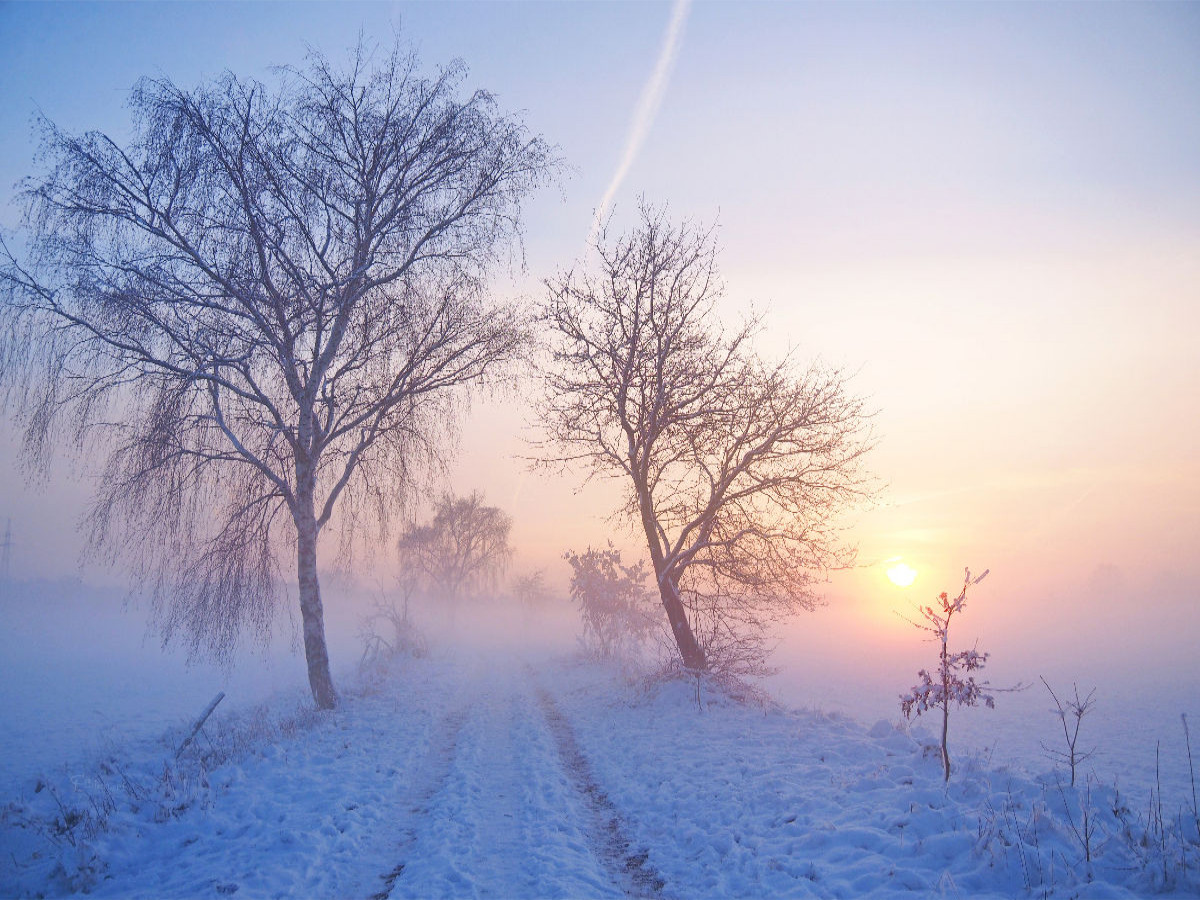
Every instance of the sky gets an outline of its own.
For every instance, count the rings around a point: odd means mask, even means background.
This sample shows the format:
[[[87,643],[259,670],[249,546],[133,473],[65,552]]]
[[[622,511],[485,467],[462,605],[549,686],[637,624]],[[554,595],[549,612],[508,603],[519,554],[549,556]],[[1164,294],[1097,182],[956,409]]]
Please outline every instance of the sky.
[[[859,569],[834,575],[827,592],[846,634],[865,623],[890,636],[908,627],[892,613],[959,584],[963,566],[994,573],[980,590],[977,627],[1053,651],[1055,630],[1082,628],[1094,645],[1189,658],[1200,630],[1200,595],[1193,575],[1200,525],[1200,4],[693,3],[7,4],[0,12],[0,227],[9,233],[20,223],[14,183],[37,168],[31,118],[37,110],[67,130],[127,134],[127,91],[144,74],[191,86],[223,70],[269,80],[272,64],[300,63],[309,45],[336,59],[362,35],[387,47],[396,33],[416,49],[428,71],[459,57],[469,65],[468,86],[487,88],[558,149],[567,166],[562,181],[525,204],[525,270],[497,273],[496,294],[535,301],[543,279],[580,259],[600,208],[627,222],[640,194],[681,216],[719,224],[726,318],[762,308],[769,324],[757,347],[768,358],[790,351],[845,367],[872,409],[879,442],[869,461],[882,487],[874,506],[847,515],[847,539],[859,547]],[[518,569],[545,568],[552,580],[566,580],[561,552],[614,540],[632,548],[632,534],[612,520],[612,486],[526,472],[531,404],[514,398],[477,400],[467,421],[449,485],[461,494],[477,488],[513,516]],[[0,521],[12,517],[12,576],[49,577],[78,573],[76,525],[88,492],[87,467],[61,461],[46,485],[26,485],[8,425],[0,442]],[[919,571],[912,588],[891,586],[883,571],[898,556]]]

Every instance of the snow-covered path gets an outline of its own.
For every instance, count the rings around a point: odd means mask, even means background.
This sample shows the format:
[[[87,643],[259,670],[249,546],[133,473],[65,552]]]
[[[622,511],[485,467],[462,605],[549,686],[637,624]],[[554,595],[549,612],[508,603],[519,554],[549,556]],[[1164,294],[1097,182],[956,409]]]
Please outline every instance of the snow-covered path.
[[[588,799],[577,789],[535,696],[533,675],[527,670],[490,659],[477,661],[459,689],[471,699],[468,705],[448,713],[428,751],[422,778],[401,810],[403,840],[397,849],[398,861],[383,878],[383,889],[374,896],[481,897],[569,896],[622,897],[620,869],[605,851],[608,835],[593,833]]]
[[[98,897],[333,897],[344,898],[465,897],[660,897],[661,879],[646,865],[647,849],[629,845],[626,825],[593,779],[568,722],[535,669],[513,652],[494,651],[438,661],[410,661],[381,682],[347,696],[340,709],[305,726],[276,728],[276,740],[251,740],[250,752],[201,776],[201,782],[153,789],[171,798],[113,810],[103,829],[84,844],[61,848],[61,859],[35,858],[9,872],[0,861],[0,895],[87,890]],[[163,770],[163,745],[153,744],[135,750],[145,758],[120,761],[137,778],[152,779]],[[28,820],[47,796],[17,802],[18,818]],[[7,830],[5,838],[31,839],[28,831]]]

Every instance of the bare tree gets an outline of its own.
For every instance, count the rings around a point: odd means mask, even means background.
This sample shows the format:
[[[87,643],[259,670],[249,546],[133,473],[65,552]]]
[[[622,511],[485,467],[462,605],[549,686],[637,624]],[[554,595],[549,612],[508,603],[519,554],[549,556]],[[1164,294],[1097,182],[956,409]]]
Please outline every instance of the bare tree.
[[[510,517],[498,508],[485,505],[483,495],[474,491],[470,496],[461,498],[446,494],[440,499],[430,521],[422,525],[412,524],[399,539],[398,548],[401,564],[424,580],[429,590],[438,592],[451,603],[495,588],[512,558],[509,536],[512,523]]]
[[[667,224],[664,214],[642,206],[639,227],[612,242],[602,233],[596,247],[598,271],[570,271],[549,282],[544,318],[554,334],[553,363],[546,376],[544,463],[562,466],[583,465],[593,474],[617,477],[626,489],[622,513],[644,533],[660,597],[684,667],[697,672],[723,665],[719,646],[751,661],[762,656],[761,625],[775,616],[815,606],[812,584],[819,573],[846,560],[834,523],[835,515],[866,491],[859,463],[870,442],[861,402],[847,395],[843,374],[815,365],[800,371],[790,357],[774,365],[762,361],[749,346],[761,323],[754,317],[731,333],[720,328],[714,306],[722,293],[713,231]]]
[[[26,452],[41,461],[64,433],[106,461],[93,513],[93,534],[103,547],[133,549],[138,574],[152,591],[165,636],[187,633],[193,652],[228,656],[245,626],[268,630],[278,590],[278,542],[294,543],[309,681],[319,708],[337,705],[327,657],[317,565],[318,538],[334,516],[349,530],[368,512],[381,525],[416,463],[434,455],[438,430],[453,417],[458,389],[488,377],[521,347],[528,330],[515,311],[486,302],[485,278],[518,236],[519,203],[556,165],[546,145],[482,91],[463,96],[464,67],[456,63],[432,79],[419,76],[414,59],[396,49],[377,61],[360,45],[343,68],[314,53],[304,69],[286,69],[275,88],[227,74],[190,92],[166,80],[142,80],[131,95],[135,137],[124,147],[99,132],[72,136],[43,121],[44,179],[26,182],[28,249],[22,262],[6,243],[0,250],[3,301],[0,346],[9,404],[24,427]]]
[[[416,626],[410,615],[410,602],[413,592],[413,584],[401,582],[398,599],[379,598],[373,603],[369,612],[359,619],[359,637],[363,644],[363,651],[359,663],[359,671],[361,675],[377,677],[383,673],[391,659],[402,656],[420,658],[428,655],[429,647],[426,639]]]
[[[543,568],[517,576],[513,579],[510,590],[514,598],[529,611],[533,611],[545,605],[551,598],[551,592],[545,581],[545,573]]]

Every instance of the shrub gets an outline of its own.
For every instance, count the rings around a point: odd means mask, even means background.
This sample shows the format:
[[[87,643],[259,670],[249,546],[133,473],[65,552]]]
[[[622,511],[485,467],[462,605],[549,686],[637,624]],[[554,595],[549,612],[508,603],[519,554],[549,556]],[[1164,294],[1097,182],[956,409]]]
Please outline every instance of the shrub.
[[[635,654],[656,626],[655,603],[653,596],[644,585],[647,575],[645,565],[640,562],[632,566],[622,565],[620,552],[610,544],[606,550],[588,549],[583,555],[569,550],[564,556],[572,568],[570,587],[571,598],[579,605],[583,627],[580,640],[586,652],[599,658],[616,658]]]

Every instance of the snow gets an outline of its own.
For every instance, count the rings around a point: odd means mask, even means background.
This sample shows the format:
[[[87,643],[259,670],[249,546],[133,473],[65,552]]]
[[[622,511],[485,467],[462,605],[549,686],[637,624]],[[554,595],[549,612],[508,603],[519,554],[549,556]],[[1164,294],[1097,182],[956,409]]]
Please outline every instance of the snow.
[[[297,664],[284,633],[271,654],[245,653],[231,672],[210,664],[187,665],[183,653],[163,651],[157,638],[146,635],[143,610],[126,608],[124,591],[64,580],[55,582],[0,583],[0,781],[0,796],[11,793],[19,782],[52,765],[80,763],[131,737],[153,737],[184,719],[195,718],[220,689],[229,695],[226,705],[254,703],[296,686]]]
[[[101,767],[25,784],[7,804],[0,834],[0,896],[87,891],[95,897],[690,897],[1031,896],[1132,897],[1158,891],[1164,884],[1153,858],[1140,859],[1121,837],[1112,793],[1093,785],[1090,809],[1099,826],[1090,868],[1068,822],[1088,804],[1084,791],[963,756],[948,786],[920,728],[905,732],[883,719],[868,727],[843,715],[794,710],[766,700],[739,699],[687,682],[629,681],[617,667],[499,647],[476,647],[394,662],[389,672],[344,687],[343,704],[332,713],[316,713],[293,692],[261,708],[218,710],[193,753],[172,759],[187,722],[160,737],[111,747]],[[20,823],[62,821],[62,811],[102,803],[105,789],[118,799],[96,828],[59,829],[55,843]],[[1194,873],[1166,884],[1178,897],[1200,888]]]
[[[1193,751],[1200,750],[1195,739],[1200,713],[1200,669],[1195,661],[1186,665],[1109,662],[1085,646],[1062,658],[1039,661],[1014,660],[1012,654],[996,652],[996,662],[988,662],[993,686],[1029,685],[1028,689],[996,693],[996,709],[953,709],[951,716],[951,752],[969,750],[983,754],[995,764],[1039,772],[1050,764],[1047,748],[1064,749],[1062,726],[1050,696],[1036,678],[1042,672],[1061,695],[1075,682],[1084,691],[1096,687],[1097,708],[1083,722],[1079,746],[1097,751],[1088,764],[1106,785],[1116,781],[1133,795],[1144,799],[1160,782],[1167,797],[1191,797],[1181,713],[1186,713],[1193,729]],[[900,692],[927,657],[935,654],[934,644],[914,644],[916,660],[890,658],[885,651],[872,656],[870,648],[850,666],[833,669],[835,662],[806,646],[804,654],[784,645],[772,659],[781,669],[764,684],[774,697],[790,706],[847,714],[864,722],[900,720]],[[923,717],[912,724],[936,730],[940,722]],[[1161,746],[1160,766],[1156,773],[1156,751]]]
[[[1194,694],[1141,691],[1135,717],[1092,721],[1099,780],[1066,787],[1037,743],[1062,739],[1046,698],[1032,691],[1002,695],[995,710],[958,710],[952,720],[953,778],[946,785],[927,724],[898,725],[898,691],[791,665],[768,687],[803,704],[806,691],[861,718],[747,696],[739,700],[695,683],[638,681],[619,667],[581,661],[569,653],[579,621],[563,619],[556,635],[537,628],[558,610],[471,610],[444,636],[427,617],[434,657],[398,660],[374,677],[338,672],[344,703],[334,713],[316,713],[301,683],[303,663],[285,651],[246,659],[234,673],[194,667],[142,640],[118,598],[63,585],[4,599],[0,655],[0,897],[87,893],[101,897],[602,897],[815,896],[1073,897],[1196,896],[1200,858],[1180,749],[1164,740],[1163,831],[1154,830],[1153,763],[1152,698],[1177,719]],[[335,660],[357,659],[354,616],[329,621]],[[218,689],[229,695],[177,763],[174,750]],[[1093,862],[1088,865],[1080,835],[1084,810],[1091,816]],[[463,640],[463,618],[481,626]]]

